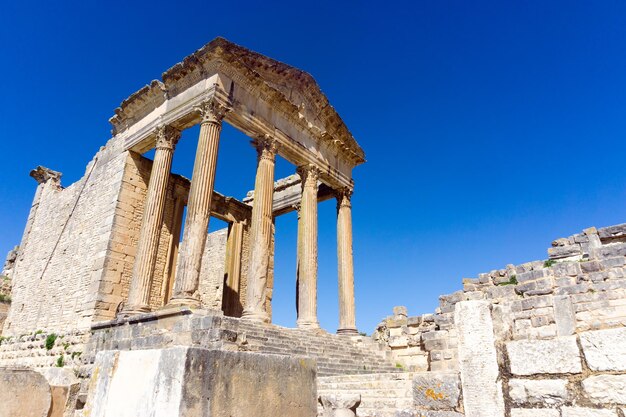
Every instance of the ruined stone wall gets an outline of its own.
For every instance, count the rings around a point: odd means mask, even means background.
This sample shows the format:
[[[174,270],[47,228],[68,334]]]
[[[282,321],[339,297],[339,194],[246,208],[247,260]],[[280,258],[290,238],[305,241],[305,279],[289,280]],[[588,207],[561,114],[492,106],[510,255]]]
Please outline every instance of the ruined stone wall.
[[[537,261],[480,274],[477,279],[464,279],[464,290],[440,298],[440,304],[435,313],[409,318],[404,308],[396,308],[393,315],[384,320],[374,333],[374,338],[391,350],[396,360],[407,369],[433,371],[427,375],[435,377],[443,371],[460,373],[463,403],[451,409],[471,415],[479,410],[490,410],[499,415],[518,417],[529,416],[616,416],[626,401],[626,305],[626,224],[601,229],[589,228],[581,234],[554,241],[547,261]]]
[[[76,373],[89,372],[89,364],[86,364],[83,357],[90,334],[86,331],[76,331],[57,333],[47,333],[39,330],[33,332],[7,337],[0,338],[0,368],[28,368],[67,367],[76,371]]]
[[[101,278],[105,268],[109,245],[127,153],[123,151],[123,143],[119,140],[112,140],[99,151],[87,167],[84,177],[65,189],[50,181],[41,184],[38,189],[38,204],[33,206],[29,220],[29,231],[24,237],[13,273],[13,302],[5,326],[5,334],[20,334],[39,329],[56,330],[87,327],[94,316]]]

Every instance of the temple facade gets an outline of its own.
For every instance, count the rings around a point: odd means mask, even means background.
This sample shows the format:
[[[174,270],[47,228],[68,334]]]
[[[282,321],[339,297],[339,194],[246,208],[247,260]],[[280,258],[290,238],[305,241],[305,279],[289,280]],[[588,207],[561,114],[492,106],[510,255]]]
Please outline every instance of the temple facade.
[[[227,315],[264,323],[271,321],[275,217],[296,210],[298,214],[297,283],[298,328],[319,328],[317,313],[317,202],[332,198],[337,199],[337,232],[338,276],[340,315],[338,333],[356,334],[351,215],[352,169],[365,161],[364,153],[310,74],[233,44],[219,37],[162,74],[162,81],[155,80],[123,101],[111,119],[113,138],[93,157],[82,179],[66,188],[61,185],[61,174],[41,166],[31,173],[38,186],[13,273],[13,306],[5,323],[4,334],[16,334],[35,330],[60,331],[72,328],[87,328],[94,322],[145,313],[172,306],[219,310]],[[222,123],[228,123],[251,138],[258,154],[254,190],[244,199],[224,196],[213,189]],[[201,125],[191,181],[170,171],[182,130]],[[275,160],[279,155],[294,164],[294,175],[276,182],[274,175]],[[208,227],[211,216],[228,222],[228,229],[209,236]],[[153,161],[141,155],[154,149]]]

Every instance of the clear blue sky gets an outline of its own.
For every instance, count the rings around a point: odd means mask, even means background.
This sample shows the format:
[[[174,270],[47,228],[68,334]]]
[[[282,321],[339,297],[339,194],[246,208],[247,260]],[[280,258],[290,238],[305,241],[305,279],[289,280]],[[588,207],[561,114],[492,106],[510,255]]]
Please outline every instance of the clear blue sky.
[[[353,200],[358,327],[369,333],[394,305],[407,305],[411,314],[433,311],[439,295],[461,289],[461,278],[516,263],[545,258],[550,241],[592,225],[601,226],[626,222],[626,171],[623,163],[626,146],[626,2],[530,1],[519,2],[451,1],[370,2],[366,1],[262,2],[126,2],[85,0],[68,2],[4,2],[0,19],[0,76],[4,80],[0,102],[0,131],[3,165],[0,187],[0,257],[19,241],[36,185],[27,172],[39,164],[64,172],[65,186],[81,177],[88,161],[110,136],[109,118],[122,100],[217,35],[312,73],[365,151],[369,161],[355,170],[356,191]],[[319,314],[323,327],[333,331],[337,324],[336,256],[334,202],[320,204]],[[225,127],[218,164],[217,190],[240,198],[254,184],[255,154],[242,134]],[[295,215],[278,219],[276,268],[275,321],[288,326],[294,324]],[[190,175],[198,129],[186,131],[175,156],[174,171]],[[293,173],[293,167],[283,161],[277,167],[277,177]]]

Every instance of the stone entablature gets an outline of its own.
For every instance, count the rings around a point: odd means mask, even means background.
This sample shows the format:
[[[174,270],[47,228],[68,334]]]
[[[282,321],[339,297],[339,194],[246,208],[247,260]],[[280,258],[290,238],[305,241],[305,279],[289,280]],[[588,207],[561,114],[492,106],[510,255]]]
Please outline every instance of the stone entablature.
[[[200,122],[200,117],[195,108],[207,100],[214,100],[229,110],[225,115],[225,121],[251,137],[272,135],[280,145],[279,154],[298,166],[313,163],[322,170],[324,181],[337,188],[352,187],[351,169],[365,161],[364,154],[337,113],[309,74],[234,44],[222,38],[217,38],[164,73],[161,81],[155,80],[126,99],[111,119],[114,135],[125,138],[126,148],[142,153],[154,146],[154,128],[161,123],[183,130]]]

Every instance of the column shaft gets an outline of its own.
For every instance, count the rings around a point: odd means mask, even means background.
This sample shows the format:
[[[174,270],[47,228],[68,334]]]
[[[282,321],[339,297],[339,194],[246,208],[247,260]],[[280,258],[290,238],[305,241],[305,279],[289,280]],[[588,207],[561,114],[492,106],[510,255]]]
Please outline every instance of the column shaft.
[[[255,184],[250,237],[251,247],[247,286],[246,301],[243,317],[255,321],[266,322],[270,320],[266,310],[268,268],[269,262],[273,216],[274,166],[275,168],[276,143],[273,138],[266,137],[257,141],[257,148],[259,156]]]
[[[319,328],[317,316],[317,285],[318,255],[318,218],[317,214],[318,198],[317,200],[319,171],[314,166],[300,167],[299,172],[302,182],[302,196],[298,222],[298,297],[298,314],[297,325],[301,328]]]
[[[350,200],[351,192],[346,190],[338,195],[337,216],[338,262],[339,311],[339,327],[336,333],[343,334],[358,334],[356,326],[355,311],[354,280],[352,227],[351,208],[351,204]]]
[[[205,103],[198,109],[202,115],[202,120],[192,177],[182,242],[180,250],[173,294],[169,304],[198,307],[200,303],[198,292],[201,263],[207,237],[218,152],[221,122],[226,110],[212,100]]]
[[[150,296],[163,219],[168,182],[170,174],[174,148],[180,136],[180,132],[170,127],[162,126],[157,129],[157,144],[148,187],[137,250],[127,302],[124,312],[131,314],[150,311]]]

